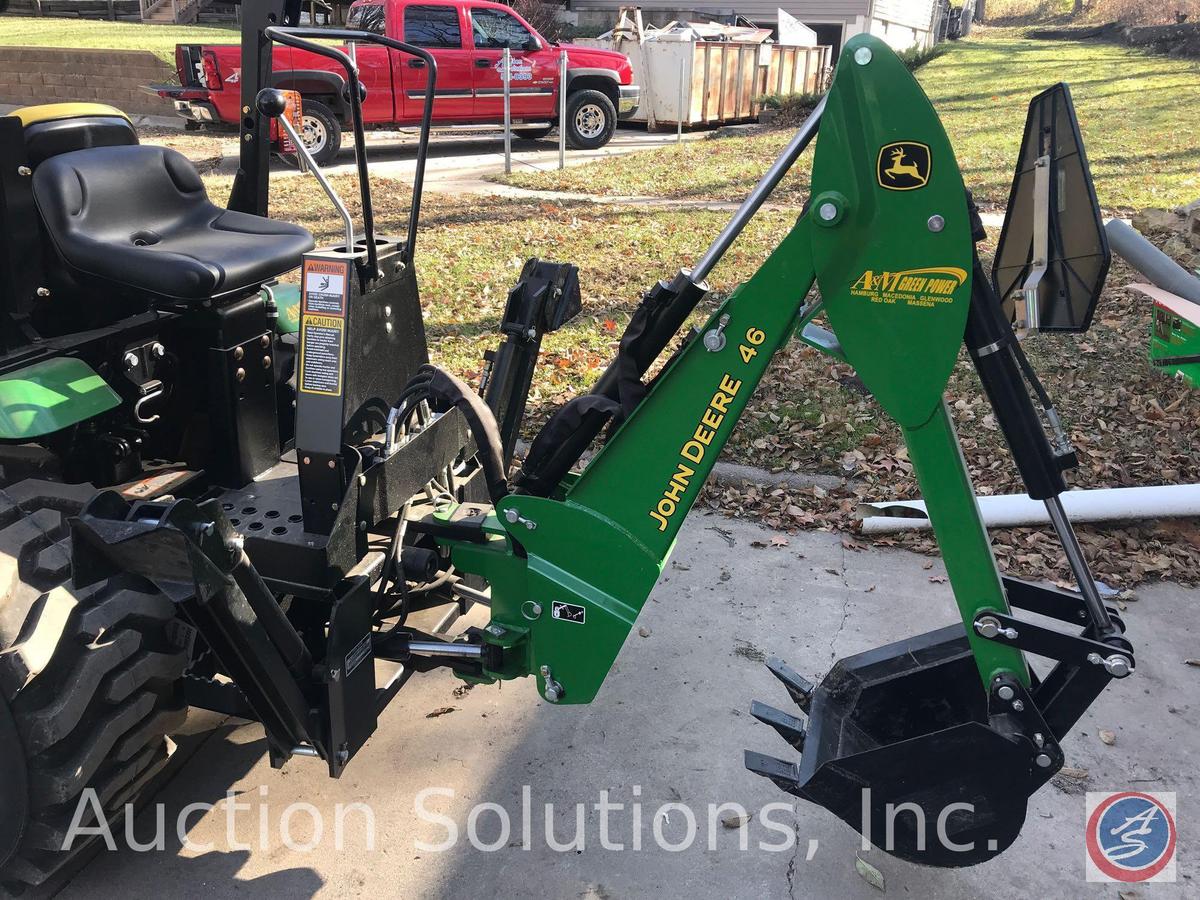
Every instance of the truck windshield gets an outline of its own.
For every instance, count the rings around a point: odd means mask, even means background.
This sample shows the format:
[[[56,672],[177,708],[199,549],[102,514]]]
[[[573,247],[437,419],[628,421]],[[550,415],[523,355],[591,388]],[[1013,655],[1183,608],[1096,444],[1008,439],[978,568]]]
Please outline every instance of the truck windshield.
[[[352,29],[365,31],[382,35],[386,34],[385,19],[385,9],[383,5],[362,5],[351,8],[347,20],[347,27]]]
[[[471,14],[475,47],[483,49],[502,49],[527,50],[536,48],[532,34],[515,17],[503,11],[491,9],[472,9]]]

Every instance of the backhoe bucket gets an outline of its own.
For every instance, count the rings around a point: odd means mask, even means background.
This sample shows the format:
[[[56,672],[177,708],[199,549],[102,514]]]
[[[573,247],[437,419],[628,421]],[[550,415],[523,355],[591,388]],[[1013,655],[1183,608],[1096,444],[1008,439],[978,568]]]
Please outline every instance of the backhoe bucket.
[[[884,851],[913,862],[942,867],[970,866],[998,855],[1014,841],[1024,821],[1028,796],[1062,763],[1055,760],[1034,761],[1039,751],[1005,724],[1012,714],[993,709],[989,722],[989,702],[961,625],[955,625],[840,660],[816,687],[774,658],[767,665],[785,685],[809,723],[756,701],[751,714],[777,730],[802,756],[798,765],[747,750],[746,766],[791,793],[827,808]]]

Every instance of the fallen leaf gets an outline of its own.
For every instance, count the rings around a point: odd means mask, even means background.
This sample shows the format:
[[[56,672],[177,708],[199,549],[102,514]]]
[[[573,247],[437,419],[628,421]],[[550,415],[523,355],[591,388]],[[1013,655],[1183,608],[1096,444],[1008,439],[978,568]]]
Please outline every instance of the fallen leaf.
[[[1116,742],[1116,734],[1110,730],[1103,729],[1098,731],[1098,735],[1101,742],[1108,746],[1113,746]]]
[[[788,539],[777,535],[770,538],[770,546],[775,547],[785,547],[789,545]]]
[[[945,584],[948,580],[947,576],[928,576],[928,580],[930,583],[941,584]]]
[[[446,706],[448,707],[440,707],[427,714],[425,718],[435,718],[457,711],[456,707]]]
[[[751,819],[750,814],[740,815],[729,812],[721,817],[721,824],[728,829],[734,829],[739,828],[747,824]]]
[[[930,561],[923,564],[922,568],[925,570],[931,569],[935,564],[931,561]]]
[[[1200,658],[1189,658],[1184,661],[1185,665],[1196,667],[1200,667]]]
[[[1057,774],[1062,777],[1069,778],[1076,780],[1084,780],[1089,778],[1090,774],[1089,770],[1081,768],[1064,766]]]
[[[651,629],[645,626],[641,626],[638,630],[639,637],[645,638],[650,636],[652,632]]]
[[[867,862],[860,856],[856,856],[856,860],[855,867],[859,875],[869,884],[873,887],[882,892],[886,890],[884,877],[881,871],[871,864]]]

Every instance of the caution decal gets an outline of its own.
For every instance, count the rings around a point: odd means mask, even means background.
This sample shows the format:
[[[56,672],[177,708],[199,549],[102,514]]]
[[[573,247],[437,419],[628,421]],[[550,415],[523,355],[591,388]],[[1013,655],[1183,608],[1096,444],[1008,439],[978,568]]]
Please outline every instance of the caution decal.
[[[349,264],[339,261],[305,260],[303,267],[299,365],[298,390],[305,393],[339,397],[342,391],[346,321],[345,317],[349,283]]]

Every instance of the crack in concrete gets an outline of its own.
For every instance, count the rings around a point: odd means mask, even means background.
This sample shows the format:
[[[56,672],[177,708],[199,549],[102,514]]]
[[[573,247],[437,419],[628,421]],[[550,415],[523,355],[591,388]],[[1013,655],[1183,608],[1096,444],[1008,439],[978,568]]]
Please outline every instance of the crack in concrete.
[[[789,860],[785,875],[787,886],[787,895],[790,900],[795,900],[795,878],[797,866],[797,859],[800,852],[800,822],[798,817],[794,817],[794,831],[795,841],[793,853]]]
[[[841,555],[840,574],[842,579],[843,591],[842,613],[839,625],[831,637],[829,643],[830,656],[831,660],[836,660],[837,654],[835,647],[835,643],[844,630],[849,615],[850,590],[846,576],[846,549],[844,544],[841,544]]]

